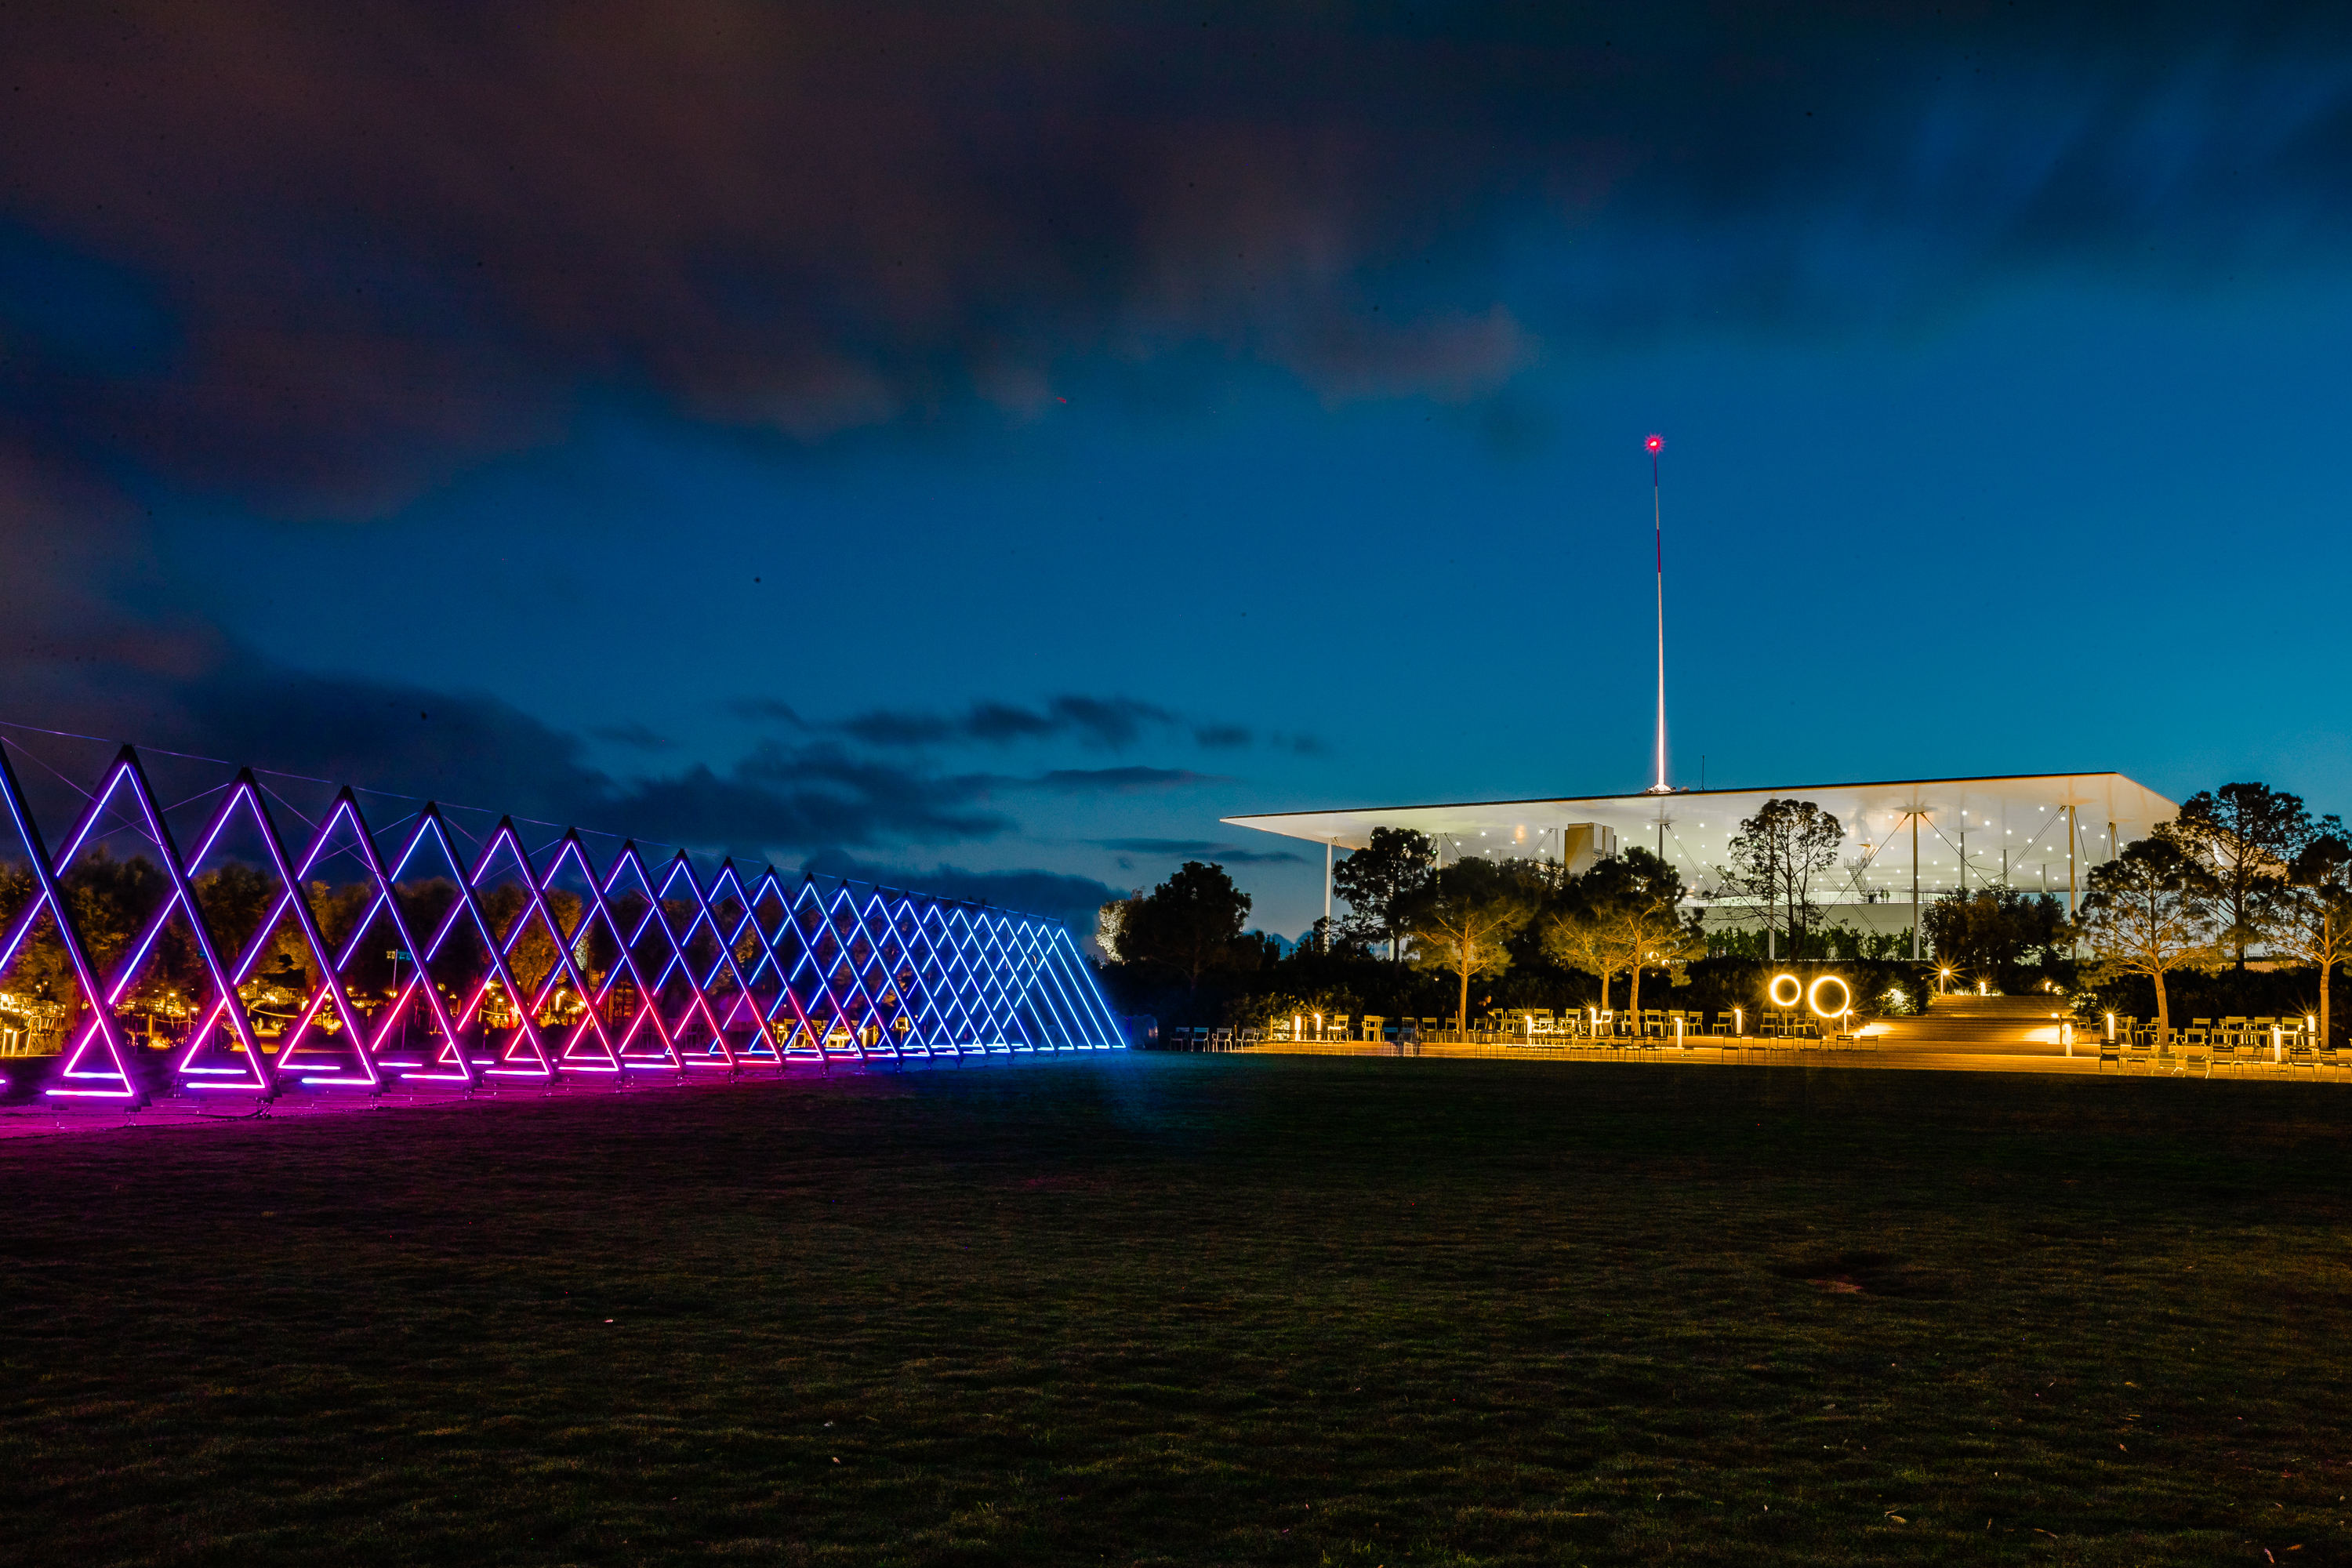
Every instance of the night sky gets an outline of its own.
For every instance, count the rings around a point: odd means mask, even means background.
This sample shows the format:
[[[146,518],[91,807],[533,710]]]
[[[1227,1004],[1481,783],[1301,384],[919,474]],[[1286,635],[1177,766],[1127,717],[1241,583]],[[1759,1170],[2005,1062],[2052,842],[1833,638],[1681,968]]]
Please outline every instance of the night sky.
[[[2352,380],[2352,13],[2340,5],[79,5],[0,12],[0,502],[7,554],[1,716],[1070,915],[1196,858],[1222,859],[1258,900],[1255,922],[1293,935],[1319,913],[1319,855],[1216,822],[1240,811],[1630,791],[1648,784],[1653,660],[1650,471],[1642,438],[1663,432],[1674,781],[1755,787],[1837,779],[2117,769],[2168,795],[2258,777],[2350,812],[2343,594]]]

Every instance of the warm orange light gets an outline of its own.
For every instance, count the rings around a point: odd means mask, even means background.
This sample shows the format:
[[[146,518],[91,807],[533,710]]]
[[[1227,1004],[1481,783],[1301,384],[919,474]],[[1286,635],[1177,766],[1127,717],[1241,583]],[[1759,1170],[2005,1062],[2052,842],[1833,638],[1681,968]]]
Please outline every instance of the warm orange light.
[[[1824,1019],[1838,1016],[1851,1009],[1852,994],[1848,984],[1836,974],[1824,974],[1816,978],[1806,993],[1807,1005],[1816,1016]],[[1835,984],[1841,994],[1838,1007],[1824,1009],[1820,999],[1823,986]]]
[[[1804,995],[1804,985],[1795,974],[1785,973],[1773,977],[1768,985],[1768,998],[1773,1005],[1784,1009],[1793,1009]],[[1781,993],[1785,984],[1786,996]]]

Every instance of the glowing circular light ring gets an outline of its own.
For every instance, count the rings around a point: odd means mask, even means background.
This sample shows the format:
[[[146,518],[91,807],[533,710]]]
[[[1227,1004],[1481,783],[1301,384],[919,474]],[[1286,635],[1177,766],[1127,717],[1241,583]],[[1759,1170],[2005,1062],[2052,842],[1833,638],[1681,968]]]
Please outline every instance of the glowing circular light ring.
[[[1850,987],[1843,978],[1835,974],[1822,974],[1814,980],[1806,994],[1806,1002],[1809,1008],[1815,1016],[1825,1019],[1838,1016],[1851,1010],[1853,997]],[[1822,987],[1829,984],[1837,984],[1841,992],[1841,1005],[1837,1009],[1824,1010],[1820,1004],[1819,997]]]
[[[1772,1005],[1786,1010],[1798,1006],[1804,994],[1802,983],[1793,974],[1785,973],[1773,977],[1768,986],[1767,997]],[[1785,981],[1789,988],[1789,994],[1784,999],[1781,994],[1781,986]]]

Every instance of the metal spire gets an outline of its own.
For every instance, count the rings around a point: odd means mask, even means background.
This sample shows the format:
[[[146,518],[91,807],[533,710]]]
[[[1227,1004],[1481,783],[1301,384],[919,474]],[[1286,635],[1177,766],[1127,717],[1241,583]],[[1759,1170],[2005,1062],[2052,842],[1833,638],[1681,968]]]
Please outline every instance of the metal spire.
[[[1668,774],[1663,600],[1663,535],[1659,473],[1659,459],[1663,446],[1663,437],[1654,434],[1648,437],[1644,445],[1653,460],[1654,499],[1654,533],[1656,564],[1656,704],[1654,781],[1646,793],[1672,794]]]

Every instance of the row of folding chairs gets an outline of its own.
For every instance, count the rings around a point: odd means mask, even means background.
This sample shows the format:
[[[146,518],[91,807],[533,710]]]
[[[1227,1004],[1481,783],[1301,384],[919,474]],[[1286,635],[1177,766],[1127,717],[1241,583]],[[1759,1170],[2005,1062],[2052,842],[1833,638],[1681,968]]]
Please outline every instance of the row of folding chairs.
[[[1670,1042],[1679,1038],[1687,1041],[1709,1036],[1731,1036],[1738,1027],[1764,1027],[1764,1019],[1754,1013],[1738,1018],[1729,1010],[1711,1014],[1704,1009],[1643,1009],[1638,1014],[1608,1010],[1564,1016],[1555,1024],[1548,1014],[1538,1012],[1518,1015],[1521,1027],[1514,1032],[1538,1040],[1547,1036],[1583,1038],[1632,1038]]]
[[[2256,1037],[2193,1027],[2162,1032],[2152,1027],[2118,1031],[2118,1038],[2098,1042],[2098,1068],[2181,1076],[2250,1075],[2318,1076],[2352,1071],[2352,1059],[2343,1048],[2317,1046],[2302,1030]]]
[[[2306,1033],[2310,1021],[2302,1016],[2228,1016],[2218,1020],[2194,1016],[2186,1028],[2175,1030],[2176,1035],[2217,1047],[2229,1045],[2241,1050],[2267,1049]],[[2117,1034],[2127,1038],[2146,1037],[2152,1044],[2156,1022],[2126,1016],[2117,1020]]]

